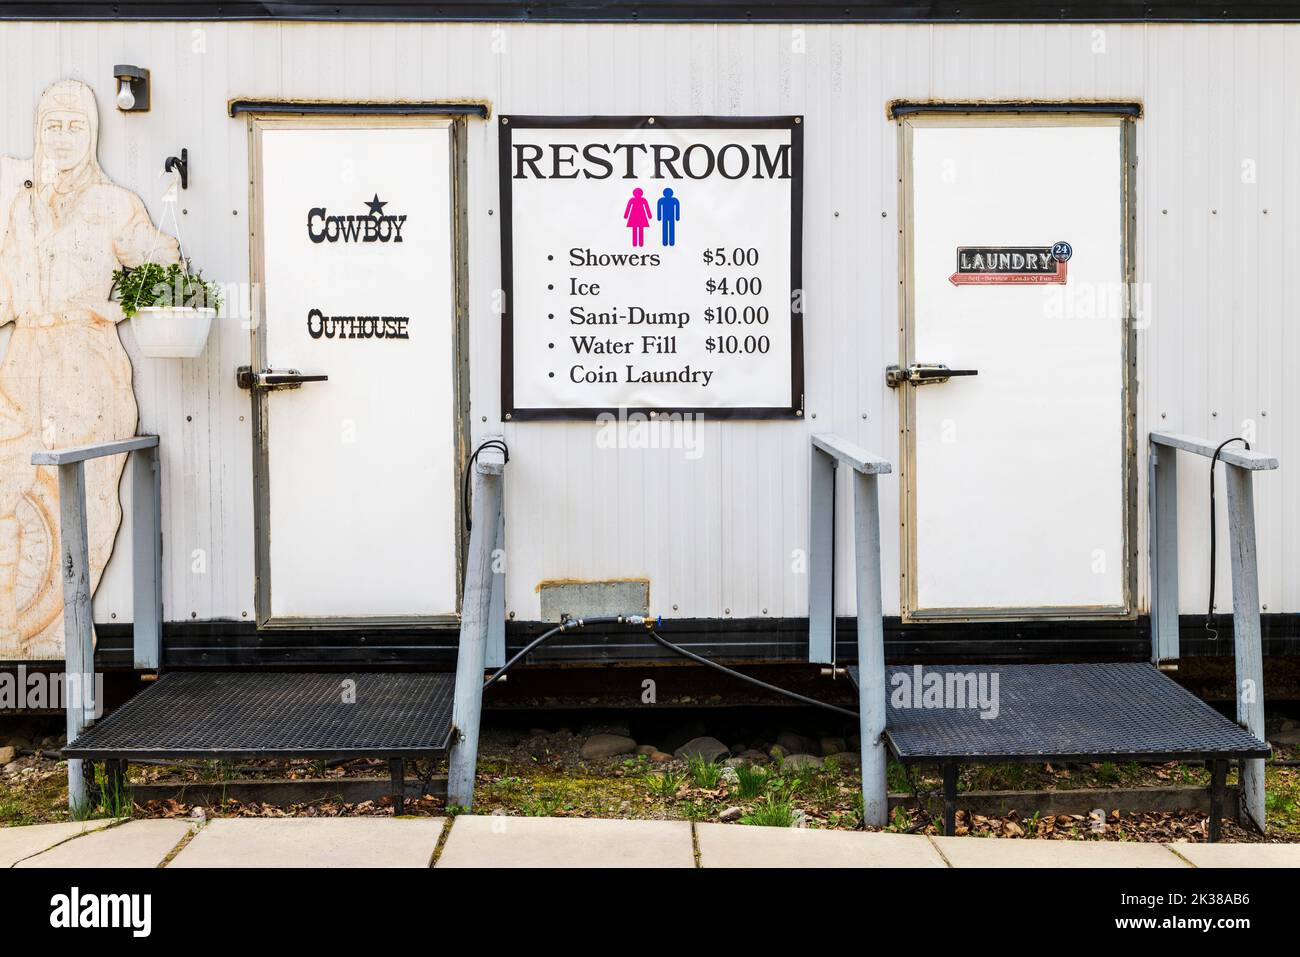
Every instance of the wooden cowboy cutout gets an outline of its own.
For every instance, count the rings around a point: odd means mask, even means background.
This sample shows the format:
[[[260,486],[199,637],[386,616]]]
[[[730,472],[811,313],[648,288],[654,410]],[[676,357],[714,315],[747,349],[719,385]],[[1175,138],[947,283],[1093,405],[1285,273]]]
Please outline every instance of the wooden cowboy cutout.
[[[168,264],[178,259],[177,243],[156,230],[138,196],[110,181],[97,162],[98,114],[94,93],[80,81],[64,80],[49,87],[38,102],[33,160],[0,159],[0,324],[13,323],[12,335],[0,366],[0,660],[64,658],[57,477],[53,468],[32,466],[32,452],[132,437],[138,424],[131,365],[115,327],[124,315],[109,297],[114,270],[149,260]],[[116,456],[88,461],[85,466],[91,588],[96,589],[110,556],[121,517],[118,487],[126,457]]]

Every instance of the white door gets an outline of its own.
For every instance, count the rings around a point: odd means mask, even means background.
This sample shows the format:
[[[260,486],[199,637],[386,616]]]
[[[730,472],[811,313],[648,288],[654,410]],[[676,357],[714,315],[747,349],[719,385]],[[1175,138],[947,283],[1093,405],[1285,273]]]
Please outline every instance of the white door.
[[[457,610],[455,289],[450,122],[424,119],[412,122],[259,120],[254,125],[263,307],[254,362],[262,376],[254,386],[261,405],[258,554],[258,618],[262,625],[428,621],[453,616]]]
[[[912,618],[1088,617],[1129,613],[1129,491],[1125,194],[1126,121],[1116,117],[918,118],[905,121],[907,302],[901,375],[895,377],[904,407],[905,617]]]

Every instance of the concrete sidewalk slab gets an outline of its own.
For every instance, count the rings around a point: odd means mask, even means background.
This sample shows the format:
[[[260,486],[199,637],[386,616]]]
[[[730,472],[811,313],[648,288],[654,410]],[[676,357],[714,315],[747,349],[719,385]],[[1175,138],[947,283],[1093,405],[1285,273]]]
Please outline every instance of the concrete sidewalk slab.
[[[689,822],[601,819],[512,817],[500,815],[478,816],[461,815],[455,819],[436,867],[573,867],[692,868],[696,865]]]
[[[353,867],[428,868],[444,826],[444,818],[397,819],[382,817],[347,818],[221,818],[210,821],[169,864],[169,868],[214,868]]]
[[[114,827],[101,829],[66,842],[17,864],[21,868],[152,868],[158,866],[191,829],[187,822],[174,820],[136,820]]]
[[[887,833],[873,833],[704,823],[696,826],[700,865],[705,868],[765,867],[939,867],[946,867],[944,860],[925,836]]]
[[[68,822],[0,828],[0,869],[12,868],[17,862],[51,848],[65,841],[104,827],[114,822],[112,818],[80,822]]]
[[[1174,843],[1166,846],[1172,851],[1188,860],[1197,868],[1244,867],[1255,868],[1300,868],[1300,844],[1208,844]]]
[[[1060,868],[1142,868],[1187,867],[1186,863],[1160,844],[1153,843],[961,837],[938,836],[931,839],[953,867]]]

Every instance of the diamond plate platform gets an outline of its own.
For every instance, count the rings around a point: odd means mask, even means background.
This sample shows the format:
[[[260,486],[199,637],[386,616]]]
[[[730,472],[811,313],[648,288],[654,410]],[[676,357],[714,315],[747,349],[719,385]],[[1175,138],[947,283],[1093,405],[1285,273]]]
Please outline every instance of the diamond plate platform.
[[[1147,663],[1062,664],[923,666],[921,675],[970,674],[998,675],[998,717],[981,719],[979,708],[938,708],[896,707],[892,699],[899,673],[914,681],[916,665],[888,667],[886,739],[891,751],[903,762],[960,762],[1074,760],[1222,760],[1268,756],[1269,747]],[[850,678],[858,684],[859,668],[849,667]]]
[[[446,751],[450,740],[455,676],[450,674],[169,672],[98,723],[88,728],[62,752],[66,757],[94,760],[145,758],[313,757],[328,758],[370,757],[396,759],[427,756]]]

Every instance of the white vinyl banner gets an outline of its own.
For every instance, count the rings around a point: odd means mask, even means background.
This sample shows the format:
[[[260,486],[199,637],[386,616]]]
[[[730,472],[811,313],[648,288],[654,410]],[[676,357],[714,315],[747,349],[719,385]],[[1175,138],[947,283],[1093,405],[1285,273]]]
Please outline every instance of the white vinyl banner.
[[[500,119],[505,328],[503,345],[506,417],[575,417],[622,409],[707,412],[762,417],[798,414],[802,405],[799,273],[801,130],[799,118],[761,119],[588,118],[580,120],[507,116]]]
[[[275,619],[417,619],[456,613],[454,310],[449,128],[440,121],[417,126],[266,128],[260,133],[266,357],[270,369],[325,374],[329,379],[266,394],[269,501],[270,618]]]

